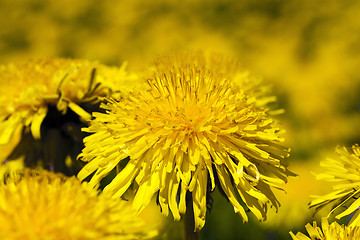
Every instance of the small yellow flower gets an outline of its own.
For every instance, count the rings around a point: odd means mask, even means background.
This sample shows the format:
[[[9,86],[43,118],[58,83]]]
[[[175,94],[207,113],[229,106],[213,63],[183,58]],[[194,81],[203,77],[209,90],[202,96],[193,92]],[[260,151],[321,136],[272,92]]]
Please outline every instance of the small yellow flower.
[[[323,196],[311,196],[315,199],[310,203],[310,207],[315,207],[316,209],[320,209],[328,205],[332,207],[328,217],[335,211],[342,207],[346,207],[344,211],[335,216],[338,219],[355,212],[348,226],[360,225],[359,209],[360,205],[360,153],[360,148],[357,144],[352,147],[352,153],[345,147],[337,147],[336,152],[338,155],[338,159],[331,159],[329,158],[321,162],[321,166],[325,168],[326,172],[317,175],[317,179],[336,183],[333,187],[333,192],[330,193]]]
[[[157,231],[147,226],[131,209],[128,202],[120,199],[115,200],[109,195],[97,191],[92,188],[86,183],[82,183],[74,177],[69,178],[62,175],[49,172],[44,170],[39,172],[27,169],[23,172],[17,174],[13,177],[5,179],[5,183],[1,183],[0,192],[0,239],[15,240],[26,239],[30,240],[73,239],[142,239],[155,236]]]
[[[97,62],[75,59],[50,58],[44,59],[30,60],[23,64],[16,65],[12,64],[0,66],[0,149],[5,149],[0,156],[0,163],[7,159],[17,146],[22,149],[16,149],[13,158],[18,158],[23,152],[25,147],[32,148],[31,154],[35,155],[36,144],[33,144],[34,140],[38,140],[46,134],[55,135],[50,129],[62,130],[62,133],[50,137],[52,140],[61,136],[71,137],[79,122],[83,124],[79,129],[91,118],[91,112],[98,109],[100,99],[126,89],[137,84],[136,75],[127,73],[124,65],[120,68],[105,66]],[[48,129],[42,129],[45,121],[49,123]],[[60,142],[52,144],[60,147],[65,144]],[[48,156],[38,156],[35,160],[44,159]],[[51,142],[47,139],[43,140],[45,145]],[[69,118],[73,122],[66,122]],[[79,140],[82,141],[81,137],[76,136]]]
[[[314,221],[313,225],[309,224],[305,226],[308,233],[309,237],[299,231],[295,236],[291,231],[290,234],[293,240],[354,240],[360,238],[360,228],[356,226],[357,227],[352,227],[348,226],[340,225],[336,222],[329,224],[326,218],[322,218],[322,224],[321,228],[316,225],[318,224]]]
[[[158,200],[164,215],[168,215],[170,209],[176,221],[186,212],[186,196],[189,191],[192,195],[195,223],[195,230],[199,231],[205,224],[208,191],[213,191],[216,185],[221,188],[233,206],[236,213],[240,214],[244,221],[248,220],[245,208],[239,203],[240,198],[259,220],[265,220],[268,202],[277,209],[279,205],[270,187],[280,188],[281,183],[286,182],[288,172],[281,161],[288,156],[288,149],[280,145],[283,140],[279,135],[280,130],[275,121],[267,114],[267,110],[256,105],[256,98],[246,95],[239,87],[241,83],[232,78],[233,72],[228,73],[229,61],[219,62],[217,58],[206,58],[203,54],[183,53],[161,58],[156,61],[152,72],[147,79],[147,88],[136,92],[118,100],[110,100],[107,105],[101,105],[107,113],[94,113],[95,118],[86,131],[94,133],[84,139],[85,147],[80,156],[83,161],[90,162],[80,171],[78,178],[84,179],[95,171],[90,181],[91,185],[95,186],[114,168],[119,164],[125,166],[103,191],[113,193],[115,197],[121,197],[134,181],[138,187],[133,204],[134,208],[140,211],[149,203],[153,195],[158,192]],[[128,155],[131,159],[126,162]]]

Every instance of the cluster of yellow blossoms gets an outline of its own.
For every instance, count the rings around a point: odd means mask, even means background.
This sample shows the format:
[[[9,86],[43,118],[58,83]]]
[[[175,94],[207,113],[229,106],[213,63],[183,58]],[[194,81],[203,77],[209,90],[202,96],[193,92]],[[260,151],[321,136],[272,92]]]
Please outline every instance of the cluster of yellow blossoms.
[[[281,189],[289,176],[295,175],[287,169],[286,159],[289,155],[289,149],[283,145],[282,130],[274,116],[283,110],[272,109],[268,104],[276,102],[276,98],[269,95],[269,88],[263,85],[260,79],[252,76],[235,61],[216,55],[209,56],[199,52],[179,52],[155,59],[154,63],[142,76],[126,72],[125,67],[108,67],[96,62],[70,59],[48,59],[32,60],[22,65],[0,66],[0,170],[2,182],[0,192],[0,237],[6,239],[138,239],[150,238],[157,235],[157,230],[145,225],[137,216],[152,200],[155,194],[162,212],[166,217],[170,211],[176,221],[189,214],[194,220],[191,230],[198,232],[204,227],[207,209],[210,203],[210,195],[217,187],[224,194],[244,222],[248,221],[247,211],[252,212],[259,221],[265,220],[269,206],[277,209],[280,205],[272,189]],[[322,220],[322,230],[315,224],[306,226],[311,239],[353,239],[359,235],[359,169],[360,147],[355,145],[351,154],[346,148],[337,148],[340,160],[329,159],[322,165],[328,169],[326,173],[317,175],[321,179],[336,182],[333,193],[316,198],[310,206],[319,208],[332,203],[333,207],[329,215],[341,206],[347,206],[346,210],[335,217],[340,218],[355,212],[348,226],[341,226],[335,222],[329,225],[326,219]],[[69,175],[76,175],[81,181],[43,170],[13,171],[26,167],[62,171],[57,166],[56,150],[66,137],[85,145],[59,159],[70,168],[77,157],[87,164]],[[134,195],[132,203],[123,200],[125,194],[131,188]],[[310,239],[302,233],[290,233],[293,239],[303,240]],[[82,134],[69,135],[63,128],[72,128]],[[60,139],[49,144],[51,137]]]
[[[127,91],[129,86],[136,86],[137,77],[125,70],[126,64],[119,68],[106,66],[99,63],[84,60],[55,58],[31,60],[19,65],[10,64],[5,66],[0,66],[0,171],[2,181],[0,191],[0,238],[13,240],[18,239],[140,239],[151,238],[158,234],[153,225],[142,221],[131,208],[131,202],[118,199],[113,199],[111,195],[104,193],[99,194],[98,190],[92,188],[86,183],[82,183],[74,177],[68,178],[64,176],[43,170],[37,172],[28,169],[22,170],[27,167],[52,170],[63,172],[68,175],[74,175],[67,171],[54,167],[66,164],[71,169],[71,161],[70,156],[58,157],[59,153],[63,155],[62,151],[67,150],[67,154],[78,155],[81,149],[76,151],[72,143],[82,142],[82,138],[76,131],[80,132],[80,127],[86,126],[91,118],[91,112],[98,108],[99,103],[105,97],[120,95]],[[71,145],[67,144],[63,139],[71,139]],[[70,131],[76,132],[73,136]]]
[[[135,192],[132,207],[138,214],[149,204],[154,194],[158,193],[158,201],[164,215],[171,211],[176,221],[191,208],[195,223],[192,229],[197,232],[204,226],[209,194],[217,187],[223,191],[237,213],[247,222],[247,208],[260,220],[265,220],[269,204],[277,209],[279,204],[271,188],[280,188],[287,180],[287,176],[292,174],[286,167],[284,160],[289,156],[289,149],[283,146],[282,131],[272,116],[278,112],[269,109],[268,104],[276,101],[275,97],[267,95],[269,89],[263,86],[258,78],[251,76],[234,61],[220,56],[210,56],[196,52],[182,52],[156,59],[152,67],[142,77],[126,72],[125,68],[107,67],[96,62],[68,59],[50,59],[32,60],[22,65],[0,66],[1,89],[0,100],[0,144],[6,150],[2,155],[2,172],[8,176],[10,172],[9,167],[21,154],[24,167],[37,167],[60,171],[43,163],[50,151],[61,146],[57,144],[48,145],[47,133],[69,121],[75,122],[91,134],[84,138],[85,147],[78,158],[89,163],[79,171],[78,177],[83,180],[90,176],[87,187],[105,187],[99,198],[105,195],[119,200],[130,186]],[[15,216],[14,221],[4,226],[3,233],[15,239],[30,235],[53,233],[73,224],[65,221],[60,215],[50,226],[58,229],[41,228],[49,216],[46,209],[58,199],[62,202],[53,215],[66,214],[76,214],[90,208],[88,215],[83,215],[84,225],[73,228],[71,239],[82,233],[94,237],[97,233],[86,229],[90,226],[100,226],[99,234],[115,231],[124,231],[114,226],[123,222],[112,216],[104,217],[105,212],[114,212],[101,205],[91,206],[91,200],[84,196],[79,198],[80,204],[67,198],[82,190],[71,190],[67,180],[53,180],[52,173],[30,174],[25,172],[19,181],[6,176],[2,204]],[[11,235],[19,218],[26,216],[30,222],[34,214],[43,215],[18,235]],[[33,154],[31,146],[40,144],[43,151],[37,158],[34,166],[28,163]],[[101,182],[114,168],[118,172],[106,187]],[[27,204],[23,210],[17,208],[22,197]],[[111,207],[123,205],[118,202],[112,202]],[[61,138],[64,132],[53,136]],[[31,150],[23,152],[24,145]],[[18,173],[13,173],[12,177],[19,178]],[[79,183],[75,188],[85,188]],[[91,219],[89,215],[103,218]],[[32,206],[37,201],[41,206]],[[106,220],[112,223],[105,227]],[[58,121],[61,125],[53,125]]]

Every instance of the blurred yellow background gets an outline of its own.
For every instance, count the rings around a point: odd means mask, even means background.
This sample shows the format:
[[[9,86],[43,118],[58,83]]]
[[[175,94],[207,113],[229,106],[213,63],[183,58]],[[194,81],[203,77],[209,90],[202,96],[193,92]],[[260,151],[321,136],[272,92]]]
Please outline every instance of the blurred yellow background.
[[[175,1],[165,0],[146,1],[136,0],[111,0],[97,1],[93,0],[61,1],[27,0],[2,0],[0,4],[0,63],[22,62],[28,59],[51,56],[89,59],[112,65],[118,65],[127,60],[131,70],[140,70],[148,65],[153,57],[178,49],[197,49],[220,53],[238,58],[246,68],[272,86],[273,93],[278,97],[280,107],[285,109],[285,114],[279,117],[286,131],[286,144],[291,148],[290,169],[299,174],[298,179],[290,179],[286,195],[279,191],[279,198],[283,207],[276,216],[270,214],[268,223],[257,224],[253,218],[248,224],[243,224],[240,217],[234,214],[230,204],[217,193],[213,194],[214,202],[212,211],[208,214],[205,227],[202,233],[204,239],[290,239],[289,231],[303,230],[305,223],[313,221],[312,214],[306,210],[310,194],[320,195],[329,191],[329,186],[317,181],[310,172],[321,172],[318,162],[325,158],[333,156],[336,145],[350,146],[359,142],[360,104],[360,24],[359,16],[360,2],[335,0],[322,1],[300,0],[288,1],[274,0],[254,1],[218,0]],[[174,225],[169,218],[169,230],[164,230],[171,239],[182,239],[173,228],[182,228],[181,224]]]

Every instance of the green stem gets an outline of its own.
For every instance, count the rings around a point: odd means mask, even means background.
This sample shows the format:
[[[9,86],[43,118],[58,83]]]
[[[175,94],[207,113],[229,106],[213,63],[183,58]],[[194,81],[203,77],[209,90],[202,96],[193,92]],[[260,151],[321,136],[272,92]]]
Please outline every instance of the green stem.
[[[200,232],[194,232],[195,227],[194,214],[193,207],[192,194],[189,192],[188,191],[186,198],[186,212],[184,218],[184,224],[185,236],[185,240],[200,240]]]

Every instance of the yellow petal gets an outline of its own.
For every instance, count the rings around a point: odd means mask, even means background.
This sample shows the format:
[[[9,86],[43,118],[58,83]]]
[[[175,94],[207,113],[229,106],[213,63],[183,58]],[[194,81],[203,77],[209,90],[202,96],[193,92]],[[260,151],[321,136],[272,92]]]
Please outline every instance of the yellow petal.
[[[74,112],[84,121],[90,121],[91,119],[91,114],[87,112],[82,108],[78,105],[72,102],[69,102],[68,107]]]
[[[106,192],[114,192],[113,197],[116,198],[121,197],[129,187],[132,184],[133,180],[138,172],[139,171],[136,165],[131,162],[131,159],[127,164],[124,169],[122,169],[112,181],[105,187],[103,191]]]
[[[228,176],[230,175],[225,170],[223,165],[216,165],[215,163],[216,171],[217,169],[219,179],[222,189],[234,207],[234,209],[235,213],[239,213],[245,223],[246,222],[248,221],[248,218],[245,211],[241,205],[239,203],[236,197],[236,195],[230,179]]]
[[[160,182],[159,172],[155,172],[151,174],[151,176],[147,182],[143,182],[139,187],[134,198],[133,204],[132,205],[135,210],[139,213],[150,203],[152,196],[159,190],[160,184],[159,186]]]
[[[168,195],[169,203],[169,207],[174,217],[175,222],[176,221],[179,221],[181,217],[180,216],[178,205],[176,200],[179,187],[179,178],[176,173],[176,171],[175,170],[172,174],[172,177],[170,178]]]
[[[357,199],[344,211],[336,216],[337,219],[339,219],[350,214],[356,210],[360,207],[360,198]]]
[[[40,139],[41,135],[41,125],[47,113],[47,108],[46,107],[40,108],[36,114],[36,116],[35,114],[31,123],[31,132],[35,140],[36,139]]]

